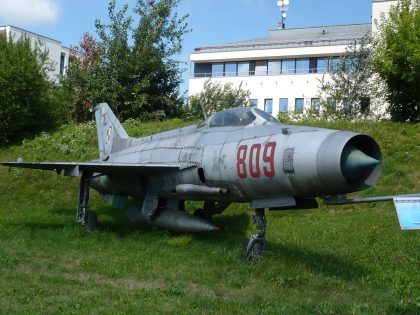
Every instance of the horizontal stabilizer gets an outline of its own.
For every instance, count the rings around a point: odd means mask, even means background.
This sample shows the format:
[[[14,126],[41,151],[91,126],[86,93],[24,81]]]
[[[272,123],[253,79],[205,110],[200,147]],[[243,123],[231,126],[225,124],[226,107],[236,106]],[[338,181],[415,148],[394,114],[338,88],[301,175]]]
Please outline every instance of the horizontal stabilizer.
[[[63,170],[65,176],[79,176],[79,172],[89,171],[89,172],[106,174],[121,173],[132,173],[143,174],[162,173],[170,171],[180,170],[195,167],[195,165],[182,163],[176,164],[154,163],[146,163],[142,164],[132,163],[117,163],[95,162],[0,162],[0,165],[12,167],[24,168],[56,171],[59,175]]]

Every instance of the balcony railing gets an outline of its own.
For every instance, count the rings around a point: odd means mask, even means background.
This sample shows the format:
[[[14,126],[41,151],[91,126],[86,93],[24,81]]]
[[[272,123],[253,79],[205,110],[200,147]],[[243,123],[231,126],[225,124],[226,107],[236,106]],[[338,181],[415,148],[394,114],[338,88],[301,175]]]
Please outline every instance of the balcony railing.
[[[269,76],[288,75],[292,75],[299,74],[297,75],[308,74],[323,74],[328,72],[328,68],[320,68],[316,69],[286,69],[282,71],[276,70],[278,71],[259,71],[237,72],[219,72],[193,73],[189,76],[192,78],[208,78],[212,77],[216,78],[225,77],[238,77],[261,76]]]

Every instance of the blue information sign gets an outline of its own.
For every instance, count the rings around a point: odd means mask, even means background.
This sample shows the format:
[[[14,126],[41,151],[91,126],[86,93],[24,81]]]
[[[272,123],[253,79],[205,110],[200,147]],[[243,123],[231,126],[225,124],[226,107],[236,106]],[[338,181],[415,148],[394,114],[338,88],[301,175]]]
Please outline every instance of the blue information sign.
[[[393,198],[398,217],[400,223],[401,229],[406,230],[420,229],[420,197],[396,197]]]

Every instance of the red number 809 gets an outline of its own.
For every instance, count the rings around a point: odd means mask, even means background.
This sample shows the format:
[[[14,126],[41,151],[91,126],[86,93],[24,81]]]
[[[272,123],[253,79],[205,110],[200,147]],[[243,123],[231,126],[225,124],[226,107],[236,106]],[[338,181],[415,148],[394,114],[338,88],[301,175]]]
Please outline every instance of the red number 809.
[[[237,155],[237,173],[238,177],[243,179],[248,177],[248,170],[249,168],[249,173],[252,178],[257,178],[261,177],[261,171],[260,160],[261,150],[262,144],[253,144],[250,148],[248,155],[248,145],[243,145],[238,148]],[[265,144],[262,156],[263,164],[262,168],[263,172],[266,177],[275,177],[274,158],[275,154],[276,142],[269,142]],[[248,157],[249,163],[246,162]]]

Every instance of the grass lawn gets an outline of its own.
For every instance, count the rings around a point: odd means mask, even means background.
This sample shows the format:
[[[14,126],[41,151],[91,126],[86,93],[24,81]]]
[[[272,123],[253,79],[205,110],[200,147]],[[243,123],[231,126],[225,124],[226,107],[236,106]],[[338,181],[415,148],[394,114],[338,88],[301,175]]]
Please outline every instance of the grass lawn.
[[[100,227],[90,232],[75,223],[75,210],[77,205],[78,179],[58,176],[54,173],[0,167],[0,314],[140,314],[168,313],[185,314],[420,314],[420,231],[401,231],[393,204],[389,202],[373,204],[325,207],[317,210],[269,212],[266,255],[258,261],[248,264],[240,260],[240,249],[254,229],[247,205],[233,205],[214,220],[222,231],[213,234],[201,235],[177,234],[140,224],[130,223],[123,213],[108,206],[96,192],[91,194],[90,208],[98,212]],[[331,123],[312,123],[329,128],[352,130],[368,134],[378,141],[384,156],[384,173],[376,186],[355,196],[370,196],[420,192],[420,126],[387,122]],[[22,155],[25,161],[91,160],[97,156],[96,130],[93,124],[69,125],[21,144],[0,148],[0,161],[13,161]],[[125,124],[128,133],[133,136],[149,134],[185,125],[181,120],[172,120],[167,122],[141,123],[130,121]],[[191,203],[187,206],[191,211],[198,205]]]

